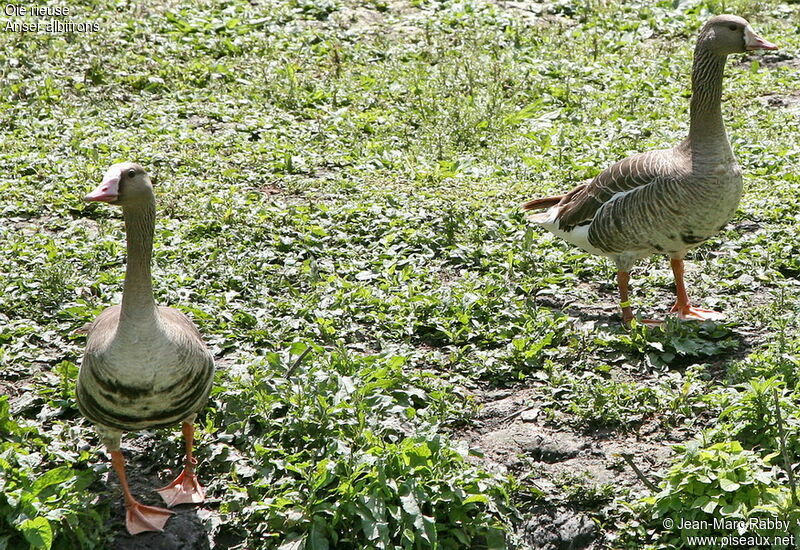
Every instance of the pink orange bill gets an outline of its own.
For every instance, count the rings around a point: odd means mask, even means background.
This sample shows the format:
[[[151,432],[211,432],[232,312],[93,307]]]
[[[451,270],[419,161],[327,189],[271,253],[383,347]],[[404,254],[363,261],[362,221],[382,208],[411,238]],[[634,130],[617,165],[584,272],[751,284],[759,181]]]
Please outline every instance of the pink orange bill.
[[[84,197],[84,201],[113,202],[118,198],[119,190],[119,182],[122,176],[121,171],[117,168],[111,167],[104,176],[102,183],[91,192]]]
[[[744,30],[745,38],[745,50],[777,50],[778,46],[765,40],[756,33],[748,26]]]

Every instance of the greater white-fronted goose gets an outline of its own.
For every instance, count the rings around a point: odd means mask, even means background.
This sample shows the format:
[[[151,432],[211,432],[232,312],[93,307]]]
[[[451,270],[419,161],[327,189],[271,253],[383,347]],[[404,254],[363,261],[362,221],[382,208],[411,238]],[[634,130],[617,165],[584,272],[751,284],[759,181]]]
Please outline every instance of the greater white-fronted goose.
[[[156,211],[151,179],[139,164],[121,163],[110,166],[99,186],[86,196],[84,200],[104,202],[122,207],[127,243],[127,264],[121,305],[105,309],[88,328],[88,339],[77,382],[77,398],[80,410],[95,426],[110,455],[124,493],[127,529],[132,534],[163,529],[172,512],[164,509],[142,505],[132,495],[127,482],[123,455],[119,452],[122,432],[170,426],[182,421],[186,453],[184,470],[172,483],[158,490],[168,505],[203,502],[205,494],[194,472],[196,461],[192,455],[195,416],[207,400],[213,380],[214,362],[193,322],[177,309],[156,306],[152,289],[151,260]]]
[[[564,195],[531,200],[522,205],[524,210],[548,210],[531,216],[532,221],[588,252],[610,257],[616,263],[623,322],[627,324],[634,317],[628,295],[629,273],[635,261],[653,253],[669,255],[675,280],[677,300],[671,311],[681,319],[714,320],[722,318],[720,313],[691,306],[684,284],[684,258],[688,250],[698,246],[723,228],[735,213],[742,193],[742,175],[727,138],[720,107],[724,67],[727,55],[758,49],[773,50],[777,47],[758,36],[746,20],[735,15],[720,15],[710,19],[700,30],[694,53],[689,136],[673,149],[650,151],[632,156],[615,163],[592,180],[583,183]]]

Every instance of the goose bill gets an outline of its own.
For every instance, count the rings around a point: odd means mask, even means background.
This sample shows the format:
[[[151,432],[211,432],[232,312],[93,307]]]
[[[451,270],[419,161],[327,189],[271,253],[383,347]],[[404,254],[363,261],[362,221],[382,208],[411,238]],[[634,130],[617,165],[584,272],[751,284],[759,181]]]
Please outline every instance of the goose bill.
[[[112,168],[108,170],[104,176],[102,183],[91,192],[85,196],[84,200],[88,201],[107,202],[113,202],[118,198],[119,190],[119,183],[122,175],[120,170]]]
[[[745,39],[745,50],[777,50],[778,46],[765,40],[755,33],[750,26],[747,26],[744,31]]]

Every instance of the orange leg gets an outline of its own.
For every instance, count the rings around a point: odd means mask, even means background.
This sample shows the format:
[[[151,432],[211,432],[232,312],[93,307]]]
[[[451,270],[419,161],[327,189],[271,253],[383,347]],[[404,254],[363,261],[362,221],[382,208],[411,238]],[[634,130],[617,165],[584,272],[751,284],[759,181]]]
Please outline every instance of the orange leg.
[[[186,456],[184,469],[178,477],[168,485],[157,490],[168,506],[172,507],[179,504],[190,503],[202,503],[205,499],[205,493],[204,489],[200,484],[194,472],[194,468],[197,462],[192,453],[193,448],[194,430],[192,423],[184,422],[182,428],[185,444]]]
[[[143,505],[134,498],[129,488],[125,471],[125,461],[121,451],[111,451],[112,465],[118,476],[123,491],[126,510],[126,528],[131,535],[149,531],[163,531],[166,523],[173,513],[165,509]]]
[[[617,271],[617,280],[620,298],[620,306],[622,310],[622,320],[624,325],[628,326],[634,317],[629,298],[629,287],[630,273],[625,271]],[[649,319],[642,319],[641,323],[653,326],[654,325],[661,325],[660,321]]]
[[[617,280],[620,297],[620,304],[622,311],[622,319],[624,324],[628,325],[634,317],[630,303],[629,296],[629,287],[630,273],[625,271],[617,271]]]
[[[718,312],[691,306],[684,282],[684,261],[681,259],[672,259],[670,261],[674,276],[676,288],[676,302],[670,312],[678,314],[678,318],[684,320],[697,320],[701,321],[710,320],[720,320],[724,319],[724,315]]]

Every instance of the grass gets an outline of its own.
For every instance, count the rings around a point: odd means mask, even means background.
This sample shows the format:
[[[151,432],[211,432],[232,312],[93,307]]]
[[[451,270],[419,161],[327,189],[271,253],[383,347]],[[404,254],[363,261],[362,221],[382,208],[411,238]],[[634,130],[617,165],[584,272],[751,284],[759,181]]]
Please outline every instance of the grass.
[[[183,309],[195,319],[222,366],[198,435],[200,471],[212,498],[204,526],[213,540],[239,540],[251,548],[496,548],[522,546],[528,494],[550,503],[570,502],[602,525],[598,540],[613,547],[674,544],[680,534],[659,528],[664,511],[711,505],[687,501],[677,468],[742,467],[770,494],[757,502],[790,515],[783,470],[766,466],[776,448],[774,438],[752,439],[750,429],[774,425],[769,388],[780,388],[789,447],[796,448],[798,410],[792,397],[798,374],[798,236],[797,62],[797,6],[773,1],[547,2],[524,9],[481,0],[451,1],[202,2],[190,5],[70,1],[73,20],[97,21],[100,34],[0,34],[0,385],[10,399],[1,401],[0,548],[91,548],[119,534],[118,491],[101,483],[109,469],[93,431],[77,412],[73,388],[84,339],[72,332],[120,297],[125,245],[119,211],[81,202],[111,162],[137,159],[156,176],[159,207],[154,265],[157,301]],[[733,223],[690,256],[689,286],[693,297],[730,315],[723,325],[669,325],[664,332],[617,327],[612,266],[528,225],[517,207],[524,198],[560,192],[631,152],[672,145],[686,133],[692,38],[709,14],[740,12],[790,57],[733,56],[727,66],[723,109],[731,141],[745,174],[745,195]],[[664,494],[562,479],[545,495],[465,446],[464,435],[482,429],[476,414],[488,391],[532,389],[544,425],[586,436],[600,431],[619,438],[655,423],[658,435],[680,428],[700,442],[676,451],[673,469],[664,466]],[[633,271],[634,306],[664,314],[672,281],[664,258],[653,257]],[[149,440],[144,461],[177,466],[182,446],[175,433],[165,430]],[[722,489],[700,480],[712,499]],[[741,492],[745,515],[755,501]]]

